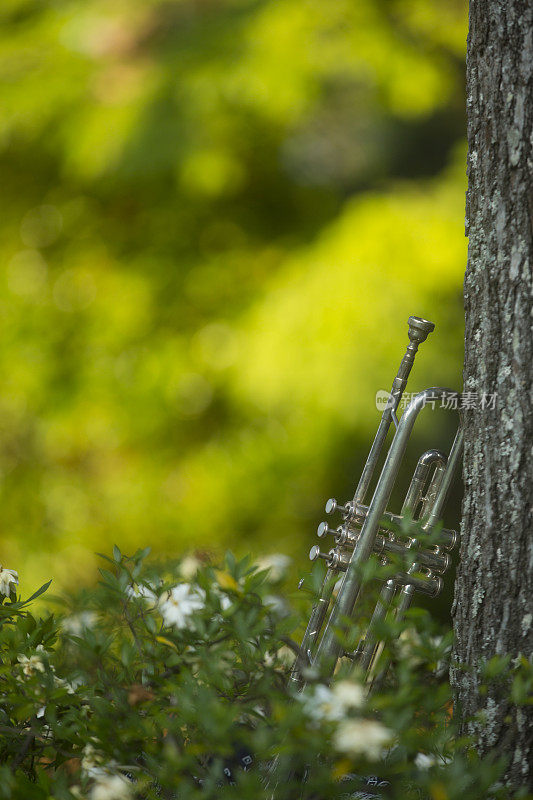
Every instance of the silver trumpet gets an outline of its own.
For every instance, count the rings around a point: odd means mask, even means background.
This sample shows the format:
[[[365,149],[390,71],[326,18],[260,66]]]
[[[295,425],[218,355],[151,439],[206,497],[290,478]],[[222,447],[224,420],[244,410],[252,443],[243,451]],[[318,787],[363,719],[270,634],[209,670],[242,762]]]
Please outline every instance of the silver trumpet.
[[[449,456],[436,449],[427,450],[419,459],[399,515],[386,510],[410,435],[420,411],[427,405],[444,407],[460,411],[460,396],[457,392],[441,387],[427,389],[415,395],[398,421],[397,412],[419,346],[435,328],[434,323],[412,315],[408,320],[409,345],[402,359],[353,499],[341,505],[333,498],[326,502],[326,514],[340,514],[341,524],[332,528],[325,521],[318,526],[319,539],[334,539],[334,546],[324,553],[319,546],[312,546],[310,560],[323,559],[328,566],[319,596],[313,608],[290,678],[293,686],[301,690],[310,675],[325,681],[331,677],[340,658],[345,657],[364,675],[371,691],[383,681],[387,668],[383,662],[377,663],[382,644],[377,636],[380,624],[388,614],[400,620],[411,604],[416,591],[435,598],[444,586],[442,576],[450,566],[450,553],[459,539],[456,531],[438,527],[445,501],[461,458],[463,433],[460,420]],[[406,569],[393,572],[384,583],[365,631],[352,651],[346,653],[342,635],[350,634],[350,629],[359,624],[362,581],[361,568],[372,556],[384,563],[397,563],[400,556],[408,565]],[[365,501],[391,423],[395,426],[394,436],[370,502],[366,506]],[[340,587],[335,595],[334,588],[340,579]]]

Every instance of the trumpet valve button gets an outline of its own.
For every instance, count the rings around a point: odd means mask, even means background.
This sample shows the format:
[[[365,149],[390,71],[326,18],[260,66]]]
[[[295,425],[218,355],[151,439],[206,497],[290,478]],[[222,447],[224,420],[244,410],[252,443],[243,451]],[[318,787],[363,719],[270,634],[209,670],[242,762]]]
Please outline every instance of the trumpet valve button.
[[[321,522],[317,529],[317,535],[319,538],[323,538],[328,535],[335,535],[337,531],[329,527],[327,522]]]
[[[335,511],[339,511],[344,517],[348,513],[345,505],[339,504],[335,498],[331,498],[326,502],[325,508],[326,514],[333,514]]]
[[[330,555],[321,552],[318,545],[314,545],[310,550],[309,554],[309,558],[311,561],[315,561],[320,558],[327,560],[325,561],[330,561]]]

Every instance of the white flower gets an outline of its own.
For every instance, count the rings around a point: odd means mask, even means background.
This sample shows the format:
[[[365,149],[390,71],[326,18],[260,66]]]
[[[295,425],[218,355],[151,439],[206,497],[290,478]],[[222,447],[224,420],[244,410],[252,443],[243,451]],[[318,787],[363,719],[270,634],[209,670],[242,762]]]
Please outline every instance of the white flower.
[[[97,778],[95,783],[91,790],[90,796],[90,800],[129,800],[132,795],[132,784],[127,778],[119,774],[112,774],[104,773]]]
[[[74,635],[80,635],[84,630],[92,628],[96,620],[96,614],[91,611],[83,611],[65,618],[61,623],[63,630]]]
[[[393,733],[378,721],[363,719],[346,719],[339,724],[333,738],[333,744],[337,750],[352,756],[363,756],[370,760],[378,760],[382,755],[383,748],[390,743]]]
[[[416,767],[421,770],[426,770],[433,766],[437,763],[435,756],[422,753],[418,753],[414,760]]]
[[[365,692],[361,684],[347,680],[342,680],[335,684],[333,688],[333,692],[335,696],[341,703],[345,710],[355,709],[359,709],[364,705],[365,699]]]
[[[103,774],[102,764],[104,759],[103,755],[91,743],[87,743],[84,748],[81,763],[81,767],[83,772],[87,777],[96,778]]]
[[[345,710],[343,704],[327,686],[320,684],[314,687],[314,691],[312,695],[306,697],[301,695],[304,704],[304,708],[309,717],[314,720],[319,721],[323,720],[336,721],[343,719],[345,715]]]
[[[261,570],[269,570],[269,581],[276,582],[283,578],[287,570],[291,563],[291,558],[284,554],[275,553],[275,554],[266,555],[259,559],[257,563]]]
[[[225,611],[229,609],[232,605],[232,600],[225,594],[221,594],[220,597],[220,604],[222,611]]]
[[[33,655],[29,657],[20,654],[17,658],[23,669],[23,674],[28,677],[32,677],[37,672],[45,673],[45,666],[39,655]]]
[[[11,591],[19,582],[18,577],[18,573],[14,570],[3,568],[0,564],[0,593],[10,598]]]
[[[275,666],[278,664],[288,667],[292,666],[295,660],[295,652],[285,645],[278,649],[276,653],[271,653],[269,652],[265,653],[264,662],[266,666],[271,667]]]
[[[441,766],[451,763],[452,759],[446,756],[438,756],[431,754],[427,754],[419,752],[414,760],[416,767],[421,770],[427,770],[434,766],[440,765]]]
[[[80,684],[82,682],[75,678],[72,682],[65,679],[54,676],[54,685],[58,688],[65,688],[67,691],[67,693],[72,695],[76,693],[76,689]]]
[[[151,603],[157,603],[157,597],[153,591],[149,588],[143,584],[133,584],[133,585],[126,587],[126,594],[129,599],[141,598]]]
[[[186,580],[191,580],[195,577],[197,572],[201,565],[200,560],[190,554],[189,556],[184,557],[179,566],[179,570],[182,577]]]
[[[303,696],[305,710],[312,719],[317,720],[338,721],[344,719],[349,711],[353,709],[360,709],[364,703],[365,695],[362,686],[352,681],[343,680],[339,682],[331,689],[321,684],[315,686],[313,695],[307,697]]]
[[[26,677],[31,677],[38,672],[44,673],[47,668],[42,659],[41,654],[49,655],[42,644],[40,644],[35,648],[39,655],[35,654],[29,657],[22,655],[17,656],[17,659],[22,667],[23,673]],[[48,665],[49,670],[53,673],[55,672],[55,667]]]
[[[183,583],[170,590],[163,596],[159,599],[159,607],[165,625],[173,626],[179,629],[186,627],[192,615],[204,607],[205,596],[205,592],[198,587],[194,588],[189,584]]]

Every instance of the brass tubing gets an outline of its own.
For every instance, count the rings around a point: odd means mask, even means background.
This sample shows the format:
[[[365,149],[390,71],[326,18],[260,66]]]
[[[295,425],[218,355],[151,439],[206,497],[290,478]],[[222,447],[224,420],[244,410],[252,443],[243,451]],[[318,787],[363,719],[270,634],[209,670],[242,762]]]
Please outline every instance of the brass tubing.
[[[292,668],[289,679],[292,683],[296,683],[299,687],[302,682],[302,671],[309,663],[313,656],[317,640],[325,619],[335,584],[338,578],[335,571],[328,568],[321,587],[319,598],[313,606],[309,621],[300,646],[300,652]]]
[[[434,544],[446,550],[452,550],[456,545],[458,538],[457,531],[451,529],[443,528],[435,535]],[[386,532],[391,531],[396,532],[396,527],[400,527],[403,520],[403,516],[389,512],[383,512],[379,525],[379,530]],[[356,531],[360,529],[368,513],[368,506],[362,505],[357,506],[357,515],[352,519],[344,523],[344,527]],[[428,534],[432,533],[430,524],[426,523],[422,527]],[[439,486],[439,493],[441,491]]]
[[[394,554],[401,557],[410,551],[411,549],[418,563],[425,568],[441,573],[446,572],[450,565],[451,559],[447,554],[440,554],[429,551],[419,550],[414,546],[411,548],[397,541],[393,542],[379,535],[376,538],[376,545],[373,551],[379,554],[384,553]],[[416,540],[413,544],[416,545]]]
[[[418,506],[423,499],[423,494],[426,483],[431,471],[432,467],[446,464],[446,455],[441,451],[434,449],[425,452],[419,459],[401,510],[401,516],[403,516],[409,508],[414,516]]]
[[[419,520],[426,521],[437,497],[440,486],[444,477],[446,465],[446,461],[443,462],[445,463],[436,465],[433,475],[423,501],[419,516]]]
[[[443,506],[461,457],[463,445],[463,430],[461,424],[458,429],[443,473],[434,479],[436,483],[436,490],[428,518],[423,527],[428,529],[439,520],[442,512]],[[402,590],[399,604],[396,613],[396,620],[401,621],[412,602],[416,586],[411,578]],[[389,662],[383,664],[379,674],[371,684],[370,692],[378,690],[382,686],[388,670]]]
[[[396,621],[401,621],[412,602],[415,589],[412,583],[404,586],[400,594],[400,598],[395,617]],[[372,682],[369,690],[369,694],[380,690],[383,684],[390,665],[390,659],[382,659],[380,661],[380,670]]]
[[[436,596],[440,591],[442,584],[442,579],[431,574],[418,576],[414,575],[415,568],[413,565],[407,573],[402,571],[397,573],[393,576],[393,580],[401,585],[406,585],[410,584],[414,585],[417,590],[431,596]],[[313,561],[320,558],[326,561],[330,569],[340,572],[346,572],[350,564],[350,554],[338,548],[331,549],[328,553],[320,552],[319,546],[314,546],[310,552],[310,559]],[[417,553],[416,569],[423,564],[419,558]]]
[[[387,436],[388,431],[402,396],[420,344],[424,342],[435,327],[434,323],[416,316],[409,316],[408,321],[408,335],[410,342],[403,357],[392,385],[391,392],[392,403],[384,411],[354,496],[354,501],[358,502],[363,500],[367,492],[383,445]],[[313,608],[308,626],[301,647],[301,656],[297,661],[291,674],[291,679],[300,681],[301,659],[307,657],[307,653],[312,649],[320,634],[331,598],[332,589],[327,591],[329,568],[322,586],[319,599]]]
[[[423,497],[425,487],[432,468],[435,470],[426,494],[432,493],[437,469],[441,469],[446,463],[448,457],[441,451],[432,449],[423,453],[418,461],[406,494],[401,512],[402,517],[409,510],[414,518],[421,502],[426,503],[428,499]],[[395,580],[389,580],[382,589],[365,637],[359,644],[353,659],[368,676],[379,645],[375,634],[375,626],[384,618],[390,607],[396,588]],[[411,539],[408,543],[393,542],[378,534],[374,553],[386,552],[400,555],[406,552],[416,541]],[[428,552],[417,555],[421,564],[438,572],[445,572],[450,564],[450,557]],[[348,542],[355,544],[359,535],[340,528],[336,538],[337,543]]]
[[[400,364],[390,392],[391,400],[383,412],[379,426],[353,498],[355,504],[362,502],[366,496],[382,447],[404,391],[419,346],[435,328],[434,323],[418,317],[410,316],[408,320],[408,334],[410,342]]]
[[[429,496],[422,510],[422,514],[429,513],[423,528],[430,529],[440,518],[442,510],[463,450],[463,430],[460,424],[455,437],[446,464],[441,474],[433,476],[434,492],[428,492]],[[401,592],[400,599],[396,613],[396,620],[400,623],[413,600],[414,592],[418,587],[410,575],[410,580],[405,584]],[[370,693],[380,689],[385,679],[389,666],[388,661],[383,664],[379,673],[373,681],[370,688]],[[429,507],[426,512],[426,505]],[[436,468],[440,470],[441,466]]]
[[[437,553],[430,551],[416,548],[417,542],[414,538],[408,543],[404,543],[400,541],[392,541],[379,534],[377,534],[375,542],[373,552],[378,555],[387,554],[396,555],[400,557],[405,556],[411,551],[418,562],[424,567],[436,572],[442,573],[446,572],[450,565],[451,560],[449,555]],[[352,548],[356,546],[359,539],[359,533],[355,533],[351,531],[342,530],[336,534],[336,545]]]
[[[386,582],[382,589],[377,602],[366,634],[362,643],[361,653],[358,662],[361,669],[366,673],[369,671],[371,666],[378,642],[375,632],[375,628],[384,618],[389,608],[396,589],[395,581],[391,579]]]
[[[416,591],[426,594],[431,597],[437,596],[441,591],[443,582],[441,578],[436,576],[427,576],[421,577],[408,573],[399,573],[393,577],[397,583],[403,586],[413,586]]]
[[[362,528],[360,538],[354,550],[340,590],[334,604],[322,638],[318,646],[315,661],[324,675],[331,675],[342,648],[337,636],[337,629],[345,618],[350,617],[361,588],[360,568],[368,559],[373,549],[380,522],[391,494],[412,429],[420,411],[428,402],[440,400],[444,397],[457,396],[457,393],[445,388],[440,387],[427,389],[415,396],[402,416],[388,453]]]
[[[395,617],[397,621],[401,621],[412,602],[414,594],[414,587],[412,583],[405,585],[400,595],[400,600],[397,608]]]
[[[427,520],[423,525],[424,530],[429,531],[437,524],[441,517],[443,508],[456,471],[459,466],[462,454],[464,438],[464,433],[461,424],[456,433],[448,459],[445,471],[441,481],[430,513]],[[457,535],[454,531],[456,538],[457,540]]]

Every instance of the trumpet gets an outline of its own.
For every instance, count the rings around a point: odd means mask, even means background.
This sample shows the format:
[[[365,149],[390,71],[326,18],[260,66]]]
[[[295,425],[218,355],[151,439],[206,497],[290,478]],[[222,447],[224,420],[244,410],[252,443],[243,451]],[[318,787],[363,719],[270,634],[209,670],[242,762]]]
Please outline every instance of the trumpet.
[[[301,690],[311,675],[329,681],[341,657],[346,657],[352,668],[358,667],[372,692],[383,682],[388,665],[378,662],[383,643],[378,636],[379,625],[389,615],[400,621],[410,606],[416,592],[435,597],[442,591],[444,575],[451,565],[450,553],[458,542],[458,532],[439,526],[446,500],[461,458],[463,443],[463,433],[460,413],[458,428],[448,456],[440,450],[429,449],[419,457],[399,515],[386,510],[415,421],[423,407],[437,403],[444,407],[460,412],[460,393],[443,387],[432,387],[416,394],[398,420],[397,413],[418,348],[435,328],[433,322],[412,315],[408,320],[409,343],[393,382],[375,437],[352,500],[343,504],[332,498],[326,502],[327,515],[340,514],[341,524],[333,528],[326,522],[320,523],[317,533],[321,540],[333,537],[334,547],[324,553],[318,545],[313,546],[309,554],[311,561],[325,560],[327,568],[320,592],[312,610],[290,677],[291,685]],[[362,568],[370,558],[378,558],[384,564],[396,564],[399,556],[410,564],[406,569],[393,570],[381,589],[366,629],[353,650],[346,651],[344,643],[358,622],[358,611],[362,598]],[[394,435],[370,502],[365,502],[391,424],[395,427]]]

